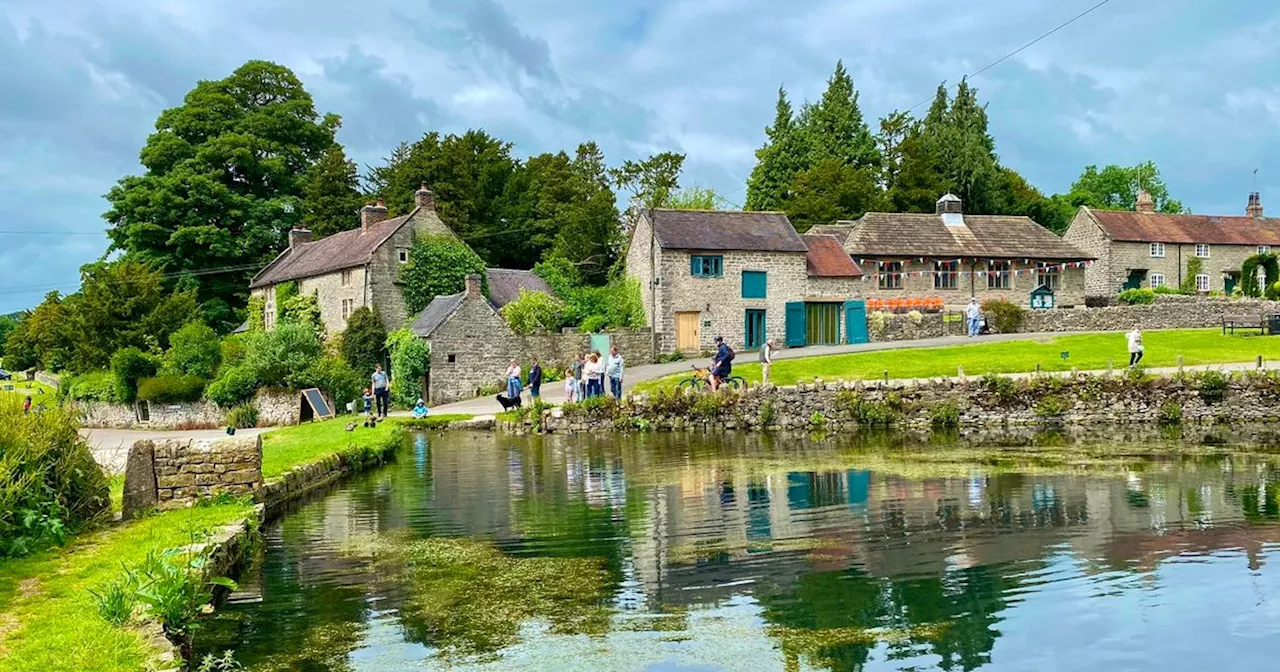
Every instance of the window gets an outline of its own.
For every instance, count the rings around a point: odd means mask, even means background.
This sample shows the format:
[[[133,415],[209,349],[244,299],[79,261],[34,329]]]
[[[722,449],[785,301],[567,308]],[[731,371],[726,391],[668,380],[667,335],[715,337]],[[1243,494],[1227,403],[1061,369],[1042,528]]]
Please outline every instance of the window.
[[[934,289],[957,289],[958,285],[959,267],[959,261],[934,261]]]
[[[990,261],[987,263],[988,273],[988,289],[1010,289],[1011,261]]]
[[[351,286],[353,273],[350,269],[341,271],[341,286],[346,287]]]
[[[1201,258],[1210,258],[1210,244],[1196,244],[1195,249],[1195,256]]]
[[[456,354],[448,354],[447,357],[447,362],[450,363],[456,363]]]
[[[341,304],[342,319],[346,320],[354,310],[354,299],[342,299]]]
[[[747,299],[764,299],[767,295],[767,274],[763,271],[742,271],[742,298]]]
[[[1153,273],[1149,275],[1149,285],[1151,289],[1153,289],[1165,286],[1165,275],[1158,273]]]
[[[273,329],[275,325],[276,312],[275,303],[275,298],[276,288],[273,286],[267,290],[264,302],[263,315],[263,323],[264,329],[269,330]]]
[[[1256,249],[1256,254],[1269,254],[1271,251],[1271,246],[1267,245],[1258,245]]]
[[[409,250],[401,248],[397,250],[398,254],[398,259],[399,263],[403,264],[408,262],[409,258]]]
[[[1045,262],[1037,262],[1037,286],[1043,286],[1052,290],[1056,290],[1060,289],[1061,266],[1057,264],[1053,264]]]
[[[1150,257],[1165,257],[1165,247],[1163,243],[1158,242],[1150,243]]]
[[[903,289],[902,278],[903,262],[883,262],[878,262],[879,284],[879,289]]]
[[[1195,278],[1197,292],[1206,292],[1210,291],[1210,276],[1206,274],[1198,274]]]
[[[691,256],[691,272],[694,277],[721,277],[723,274],[723,257],[719,256]]]

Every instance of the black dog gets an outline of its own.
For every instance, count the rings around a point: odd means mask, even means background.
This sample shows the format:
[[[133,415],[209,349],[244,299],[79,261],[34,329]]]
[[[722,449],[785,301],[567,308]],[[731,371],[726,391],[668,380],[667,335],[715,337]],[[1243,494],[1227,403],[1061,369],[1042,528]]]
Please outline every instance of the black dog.
[[[513,408],[522,408],[522,403],[521,399],[519,396],[512,398],[502,394],[498,394],[495,399],[502,405],[504,412]]]

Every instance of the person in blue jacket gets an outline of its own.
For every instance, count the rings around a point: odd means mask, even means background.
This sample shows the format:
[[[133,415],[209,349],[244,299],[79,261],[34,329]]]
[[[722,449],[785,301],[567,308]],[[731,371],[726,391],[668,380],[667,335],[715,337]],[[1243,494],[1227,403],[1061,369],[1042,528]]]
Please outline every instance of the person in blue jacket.
[[[711,383],[713,391],[718,390],[719,384],[728,379],[731,374],[734,352],[724,341],[723,336],[717,336],[714,340],[717,346],[717,352],[713,360],[713,364],[711,374]]]

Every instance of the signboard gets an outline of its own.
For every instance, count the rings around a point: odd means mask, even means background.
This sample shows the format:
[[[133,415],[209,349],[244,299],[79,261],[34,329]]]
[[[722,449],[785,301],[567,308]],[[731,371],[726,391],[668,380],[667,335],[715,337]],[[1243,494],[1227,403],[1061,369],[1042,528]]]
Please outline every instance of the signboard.
[[[309,388],[301,391],[304,399],[310,407],[313,413],[314,419],[325,419],[333,417],[334,413],[325,400],[319,389],[315,388]]]

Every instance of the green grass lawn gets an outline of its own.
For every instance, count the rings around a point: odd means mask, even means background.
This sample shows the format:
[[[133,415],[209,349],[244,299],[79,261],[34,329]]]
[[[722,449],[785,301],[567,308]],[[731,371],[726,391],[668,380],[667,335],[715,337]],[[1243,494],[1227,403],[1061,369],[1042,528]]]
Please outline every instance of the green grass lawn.
[[[396,417],[373,428],[357,427],[351,432],[346,431],[346,427],[350,422],[363,420],[361,416],[344,416],[324,421],[271,430],[263,433],[263,478],[269,480],[278,477],[292,467],[317,461],[329,455],[359,446],[371,446],[382,440],[402,425],[411,428],[426,428],[430,426],[440,426],[449,422],[472,419],[472,415],[455,414],[434,416],[421,420]]]
[[[1101,370],[1111,364],[1118,368],[1126,367],[1128,359],[1126,336],[1121,332],[1070,335],[1034,341],[990,342],[931,348],[905,349],[779,360],[772,365],[771,379],[774,384],[786,385],[818,378],[826,380],[881,379],[887,370],[890,378],[929,378],[956,375],[961,366],[966,375],[1030,372],[1039,364],[1042,371]],[[1143,365],[1149,367],[1176,367],[1180,354],[1185,365],[1249,362],[1261,355],[1268,359],[1280,358],[1280,338],[1240,334],[1223,336],[1218,329],[1152,331],[1143,332],[1145,354]],[[734,367],[733,372],[751,382],[760,382],[760,368],[751,353],[741,353],[738,361],[749,361]],[[690,376],[684,373],[641,383],[636,391],[650,391],[675,385]]]
[[[0,403],[22,403],[26,396],[31,395],[34,407],[43,404],[50,407],[56,405],[56,391],[51,387],[35,381],[16,380],[0,381]],[[14,374],[16,378],[20,374]]]
[[[78,536],[64,548],[47,550],[18,560],[0,561],[0,672],[134,672],[145,668],[158,649],[134,629],[114,627],[99,616],[89,589],[97,589],[119,577],[122,563],[138,563],[150,549],[168,549],[189,544],[193,533],[207,532],[251,514],[251,507],[244,505],[221,505],[172,511]]]

